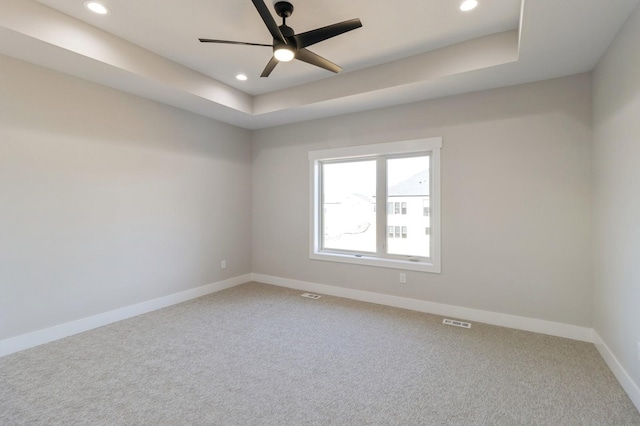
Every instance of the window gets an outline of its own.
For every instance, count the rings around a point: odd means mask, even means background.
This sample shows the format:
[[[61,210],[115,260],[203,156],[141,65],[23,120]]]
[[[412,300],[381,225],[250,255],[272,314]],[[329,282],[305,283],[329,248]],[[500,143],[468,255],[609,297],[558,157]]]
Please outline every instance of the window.
[[[334,162],[323,164],[323,188],[322,201],[324,214],[322,219],[323,233],[323,248],[327,249],[372,252],[376,252],[376,242],[374,230],[376,229],[376,215],[370,207],[375,203],[376,181],[376,161],[371,159],[345,162]],[[345,179],[345,176],[352,176],[354,179]]]
[[[427,139],[314,151],[309,153],[310,165],[311,203],[310,257],[314,259],[429,272],[440,272],[439,185],[440,138]]]

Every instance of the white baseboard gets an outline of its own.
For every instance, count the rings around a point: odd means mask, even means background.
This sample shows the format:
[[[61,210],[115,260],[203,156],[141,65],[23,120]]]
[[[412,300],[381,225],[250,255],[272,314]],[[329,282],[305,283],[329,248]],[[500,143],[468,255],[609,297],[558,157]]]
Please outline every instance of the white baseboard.
[[[253,273],[251,276],[253,281],[284,287],[356,300],[406,309],[433,314],[522,330],[593,343],[593,330],[589,328],[566,324],[493,312],[437,303],[421,300],[332,286]]]
[[[0,357],[86,331],[173,305],[229,288],[251,281],[251,275],[247,274],[222,281],[143,302],[85,318],[80,319],[41,330],[0,341]]]
[[[634,381],[624,368],[610,349],[594,329],[594,344],[612,372],[638,410],[640,412],[640,386],[636,383]]]

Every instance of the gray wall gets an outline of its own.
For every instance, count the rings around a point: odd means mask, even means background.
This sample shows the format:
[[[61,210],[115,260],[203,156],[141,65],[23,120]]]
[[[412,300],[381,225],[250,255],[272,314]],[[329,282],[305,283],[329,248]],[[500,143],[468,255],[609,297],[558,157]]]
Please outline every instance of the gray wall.
[[[0,340],[251,272],[250,186],[251,182],[250,132],[9,58],[0,56]],[[220,270],[220,259],[228,260],[228,269]]]
[[[253,135],[253,272],[275,276],[376,292],[590,327],[592,306],[591,233],[591,75],[584,75],[494,90],[256,131]],[[309,212],[308,150],[412,139],[442,135],[442,274],[407,272],[407,284],[399,284],[399,270],[315,261],[308,258]]]
[[[333,285],[591,327],[591,82],[588,74],[250,132],[5,57],[0,60],[0,339],[10,337],[251,272]],[[398,284],[398,270],[308,260],[308,150],[427,137],[443,136],[442,166],[443,274],[407,272],[407,284]],[[220,270],[221,259],[228,260],[228,270]]]
[[[640,8],[637,7],[594,71],[594,218],[595,239],[594,266],[594,328],[638,386],[640,386],[640,327],[640,51],[637,46],[640,39]]]

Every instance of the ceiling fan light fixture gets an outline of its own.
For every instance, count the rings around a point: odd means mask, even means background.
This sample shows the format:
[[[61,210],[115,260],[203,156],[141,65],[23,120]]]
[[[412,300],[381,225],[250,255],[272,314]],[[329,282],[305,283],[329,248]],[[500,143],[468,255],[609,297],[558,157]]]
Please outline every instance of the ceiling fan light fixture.
[[[109,12],[108,8],[101,3],[96,1],[85,1],[84,3],[85,7],[89,9],[91,11],[97,14],[104,15],[108,14]]]
[[[295,58],[295,54],[294,50],[290,47],[286,45],[278,45],[274,50],[274,56],[278,61],[283,62],[289,62]]]
[[[475,9],[478,5],[478,1],[476,0],[464,0],[460,5],[460,10],[465,12],[468,11]]]
[[[200,43],[213,43],[269,47],[273,49],[273,54],[259,77],[263,78],[268,77],[277,65],[281,62],[288,62],[296,59],[314,66],[336,73],[342,71],[341,67],[307,49],[307,47],[342,34],[363,27],[359,18],[352,19],[301,33],[296,34],[292,28],[286,25],[286,19],[290,17],[293,11],[293,5],[287,1],[277,1],[274,5],[275,11],[283,20],[282,25],[278,26],[264,0],[251,0],[273,38],[273,44],[254,43],[238,41],[199,38]]]

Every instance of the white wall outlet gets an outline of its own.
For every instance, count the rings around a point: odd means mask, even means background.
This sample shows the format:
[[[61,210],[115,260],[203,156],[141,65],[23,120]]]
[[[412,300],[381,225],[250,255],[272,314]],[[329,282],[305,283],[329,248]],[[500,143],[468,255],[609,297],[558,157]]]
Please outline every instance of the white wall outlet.
[[[226,260],[222,260],[221,263],[221,269],[226,269],[227,265],[227,264]]]
[[[400,273],[400,277],[399,279],[400,283],[406,283],[406,274],[404,273]]]

